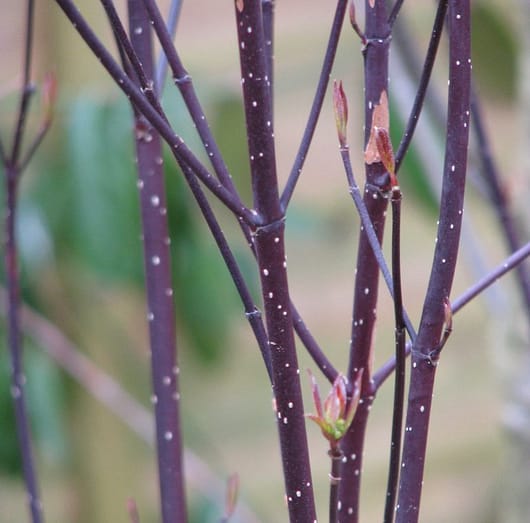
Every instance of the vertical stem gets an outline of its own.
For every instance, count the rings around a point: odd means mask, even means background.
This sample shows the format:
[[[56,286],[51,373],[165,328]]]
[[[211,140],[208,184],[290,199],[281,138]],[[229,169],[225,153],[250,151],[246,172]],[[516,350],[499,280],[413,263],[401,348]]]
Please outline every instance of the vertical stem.
[[[339,485],[341,480],[340,475],[340,465],[342,458],[342,453],[338,447],[330,449],[328,453],[331,461],[330,484],[329,511],[329,523],[336,523],[338,520],[338,493]]]
[[[373,332],[375,326],[379,275],[379,268],[365,232],[361,229],[359,242],[354,297],[348,377],[351,383],[359,369],[364,368],[361,399],[353,422],[341,445],[344,456],[342,465],[341,482],[339,488],[340,522],[357,523],[359,516],[359,504],[364,438],[370,406],[373,401],[370,364]],[[364,54],[365,66],[365,145],[368,145],[374,108],[380,103],[382,93],[388,90],[388,70],[389,30],[387,19],[386,1],[382,0],[365,0],[366,18],[365,31],[367,42]],[[381,189],[387,182],[384,165],[380,162],[365,165],[366,183],[364,193],[364,201],[379,241],[382,240],[387,204],[387,199],[382,196]]]
[[[399,188],[394,188],[392,194],[392,264],[394,291],[395,335],[395,359],[396,363],[395,372],[394,398],[389,469],[384,517],[384,523],[392,523],[394,517],[395,503],[399,478],[403,415],[405,382],[405,361],[406,357],[405,336],[405,325],[403,317],[403,309],[401,283],[400,242],[401,194]]]
[[[446,151],[437,240],[432,270],[417,338],[412,348],[412,365],[407,414],[403,454],[403,460],[406,465],[401,472],[396,521],[400,523],[414,523],[418,521],[423,478],[429,421],[436,366],[430,355],[438,348],[445,318],[444,303],[450,295],[457,257],[463,210],[469,131],[471,61],[470,52],[470,11],[469,0],[450,0],[448,15],[449,39],[449,78]]]
[[[273,89],[274,81],[273,83],[274,66],[273,68],[274,60],[274,16],[275,0],[262,0],[263,25],[264,35],[266,47],[265,50],[267,66],[267,71],[269,79],[271,92],[271,104],[273,105]]]
[[[163,174],[161,138],[146,119],[135,111],[136,144],[143,237],[144,256],[152,371],[153,393],[156,428],[156,439],[162,519],[163,523],[183,523],[187,521],[182,454],[182,440],[180,424],[180,396],[178,384],[179,369],[176,354],[175,310],[171,277],[170,242],[167,219],[165,188]],[[142,0],[128,0],[131,41],[148,79],[152,80],[154,73],[150,24]]]
[[[7,293],[8,327],[8,342],[11,360],[11,394],[13,399],[18,441],[22,459],[23,471],[32,523],[41,523],[43,519],[42,508],[33,457],[31,442],[31,431],[29,423],[25,397],[25,386],[26,380],[23,370],[23,351],[21,339],[19,315],[20,293],[17,246],[15,230],[17,202],[17,189],[20,170],[8,164],[5,168],[6,188],[6,197],[5,262]]]
[[[264,224],[255,231],[255,243],[261,282],[273,377],[273,390],[289,516],[291,522],[308,523],[316,521],[316,516],[298,365],[295,347],[286,265],[284,238],[284,216],[279,199],[273,131],[270,81],[268,75],[260,0],[236,0],[235,5],[248,143],[255,208]]]

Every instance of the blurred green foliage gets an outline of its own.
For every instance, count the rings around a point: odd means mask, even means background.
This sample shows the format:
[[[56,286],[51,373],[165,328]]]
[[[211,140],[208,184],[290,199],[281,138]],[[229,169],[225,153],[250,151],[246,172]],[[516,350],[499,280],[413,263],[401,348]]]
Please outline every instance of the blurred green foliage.
[[[105,285],[137,288],[140,297],[143,287],[143,264],[140,217],[133,149],[131,110],[125,101],[95,99],[85,95],[72,100],[60,113],[48,142],[23,180],[20,193],[17,229],[21,263],[21,283],[25,300],[46,314],[48,285],[42,285],[50,273],[56,273],[61,286],[67,288],[76,277],[85,273]],[[165,149],[164,154],[175,295],[180,333],[200,363],[211,365],[217,363],[228,354],[231,318],[241,311],[231,280],[213,241],[209,236],[173,157]],[[63,445],[59,408],[62,404],[60,373],[38,351],[26,351],[25,356],[32,421],[39,444]],[[9,365],[6,348],[2,347],[0,355],[0,469],[13,473],[20,472],[14,420],[9,391]],[[175,128],[190,129],[182,108],[173,103],[171,109]],[[223,132],[223,147],[232,148],[232,158],[238,163],[236,148],[229,141],[237,135]],[[222,105],[213,109],[219,123],[233,108]],[[248,267],[248,254],[237,254]],[[75,326],[59,325],[70,333]],[[194,145],[194,138],[186,137]]]
[[[473,2],[472,7],[472,50],[473,72],[474,78],[482,93],[498,99],[513,100],[516,94],[517,84],[516,78],[517,68],[517,43],[513,28],[505,17],[503,10],[499,5],[483,2]]]

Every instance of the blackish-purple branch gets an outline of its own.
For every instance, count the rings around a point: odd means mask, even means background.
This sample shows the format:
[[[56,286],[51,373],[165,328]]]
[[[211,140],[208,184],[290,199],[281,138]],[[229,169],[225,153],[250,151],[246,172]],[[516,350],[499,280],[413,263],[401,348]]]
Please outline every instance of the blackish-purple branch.
[[[159,135],[141,115],[135,111],[135,135],[142,227],[149,334],[151,353],[151,368],[156,430],[156,442],[162,519],[163,523],[183,523],[187,521],[180,412],[179,370],[176,349],[175,309],[171,274],[170,243],[162,159],[162,143]],[[141,0],[128,0],[131,43],[141,63],[148,82],[152,82],[154,71],[151,28],[147,14]]]
[[[436,365],[431,356],[439,345],[445,321],[444,305],[450,297],[457,257],[464,204],[464,194],[467,165],[467,153],[469,134],[471,63],[470,36],[470,9],[469,0],[450,0],[448,14],[449,42],[449,78],[446,147],[439,221],[434,259],[418,335],[412,347],[412,365],[406,425],[408,429],[405,434],[403,454],[403,460],[407,465],[401,472],[396,518],[396,523],[416,523],[419,517],[429,422]]]
[[[289,518],[291,522],[312,522],[316,520],[316,515],[298,364],[295,346],[286,265],[284,238],[284,218],[278,191],[272,111],[271,89],[267,66],[266,48],[260,0],[246,0],[242,2],[235,0],[235,8],[248,146],[255,209],[263,224],[255,230],[254,240],[261,282],[261,287],[271,358],[275,412],[279,436]]]

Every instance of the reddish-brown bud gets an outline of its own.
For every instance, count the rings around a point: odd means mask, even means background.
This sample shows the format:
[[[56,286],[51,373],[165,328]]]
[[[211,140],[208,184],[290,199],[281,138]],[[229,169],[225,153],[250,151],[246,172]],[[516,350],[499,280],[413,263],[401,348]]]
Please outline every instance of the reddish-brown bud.
[[[347,147],[347,131],[348,109],[346,96],[343,89],[342,81],[334,81],[333,88],[333,101],[336,124],[338,134],[339,142],[342,148]]]
[[[382,162],[390,176],[392,187],[396,187],[398,184],[395,172],[395,162],[393,149],[389,134],[387,129],[378,127],[374,127],[375,141],[380,160]]]

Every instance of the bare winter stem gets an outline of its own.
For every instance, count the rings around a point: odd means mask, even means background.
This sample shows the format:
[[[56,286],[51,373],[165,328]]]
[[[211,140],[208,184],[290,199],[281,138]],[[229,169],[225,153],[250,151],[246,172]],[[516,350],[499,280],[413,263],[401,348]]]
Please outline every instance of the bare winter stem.
[[[438,49],[447,10],[448,0],[440,0],[436,14],[431,34],[431,37],[424,63],[416,95],[406,127],[395,157],[395,166],[396,172],[398,171],[411,143],[413,135],[422,110],[427,90]]]
[[[358,371],[364,368],[361,399],[353,423],[340,445],[344,455],[341,473],[341,483],[339,487],[339,502],[343,508],[339,516],[340,523],[357,523],[359,516],[360,491],[364,438],[370,406],[373,400],[370,365],[373,345],[372,340],[376,317],[378,287],[379,281],[379,267],[365,230],[361,228],[358,248],[353,307],[348,379],[352,382]],[[365,70],[365,165],[366,181],[363,198],[379,244],[382,240],[388,199],[383,197],[383,193],[388,187],[388,174],[383,164],[372,157],[368,157],[370,138],[373,134],[373,123],[380,125],[375,119],[377,107],[381,121],[385,121],[384,127],[388,129],[388,56],[390,40],[386,2],[382,0],[365,0],[366,21],[365,26],[366,45],[364,50]]]
[[[449,78],[446,150],[438,232],[433,265],[418,335],[412,347],[412,366],[406,426],[410,429],[405,433],[403,457],[406,466],[401,473],[396,519],[397,523],[414,523],[418,521],[423,478],[429,421],[436,365],[430,355],[438,348],[445,319],[444,306],[450,295],[456,263],[463,210],[464,192],[466,175],[469,128],[471,64],[470,47],[470,8],[468,0],[450,0],[448,15],[449,39]]]
[[[15,231],[17,200],[17,192],[18,180],[20,173],[15,166],[4,166],[6,197],[5,251],[4,255],[6,276],[8,320],[7,322],[8,340],[11,362],[11,391],[14,407],[18,441],[22,459],[23,471],[32,523],[39,523],[43,521],[42,509],[33,456],[31,441],[31,432],[26,405],[25,385],[26,380],[23,368],[23,358],[19,319],[19,310],[20,290],[18,264],[18,255]]]
[[[151,356],[151,363],[156,430],[156,439],[162,519],[164,523],[183,523],[187,522],[183,460],[182,438],[180,424],[180,394],[178,385],[179,369],[176,354],[175,310],[171,277],[170,242],[167,218],[165,188],[162,161],[162,144],[159,135],[142,116],[135,111],[136,145],[143,239],[146,288]],[[128,0],[131,42],[149,81],[153,80],[154,70],[151,37],[151,27],[142,0]]]
[[[394,509],[399,477],[404,403],[405,381],[406,345],[405,334],[405,325],[403,317],[403,310],[401,282],[400,241],[401,203],[401,193],[398,187],[394,187],[392,193],[392,266],[394,289],[395,338],[395,375],[393,412],[389,466],[387,489],[385,504],[384,523],[392,523],[394,516]]]
[[[289,517],[291,522],[313,522],[316,518],[298,365],[295,347],[287,276],[284,237],[284,216],[279,199],[274,142],[270,81],[268,75],[265,39],[260,0],[235,0],[235,7],[248,145],[255,208],[263,224],[256,229],[254,239],[259,268],[273,375],[273,390],[279,435]]]
[[[383,254],[382,248],[370,218],[368,210],[365,202],[360,194],[360,189],[356,182],[354,177],[348,148],[341,148],[341,155],[349,186],[349,190],[360,217],[362,226],[362,231],[366,234],[368,242],[376,262],[380,269],[391,296],[394,298],[395,289],[393,279]],[[407,313],[404,309],[402,312],[405,325],[411,339],[416,338],[416,333]]]
[[[338,503],[339,485],[341,480],[340,476],[341,470],[340,464],[343,456],[338,446],[336,448],[332,448],[328,453],[330,457],[331,464],[330,481],[329,511],[329,523],[338,523],[338,510],[339,506]]]
[[[8,158],[2,146],[2,159],[3,163],[6,201],[5,242],[4,256],[7,294],[6,300],[7,316],[7,335],[11,366],[11,393],[13,401],[18,442],[22,461],[23,473],[32,523],[40,523],[44,520],[32,449],[31,430],[26,404],[25,386],[26,382],[23,363],[23,349],[20,328],[20,279],[18,265],[18,254],[16,234],[17,194],[21,173],[42,140],[49,126],[49,120],[44,123],[42,129],[37,135],[25,157],[21,159],[21,151],[30,99],[33,93],[31,82],[31,65],[34,15],[34,0],[28,0],[25,33],[25,42],[23,64],[23,83],[21,88],[19,108],[13,132],[13,144]]]

